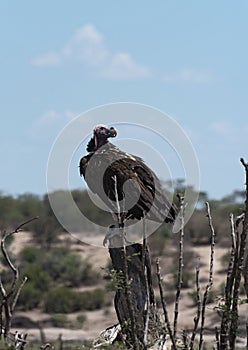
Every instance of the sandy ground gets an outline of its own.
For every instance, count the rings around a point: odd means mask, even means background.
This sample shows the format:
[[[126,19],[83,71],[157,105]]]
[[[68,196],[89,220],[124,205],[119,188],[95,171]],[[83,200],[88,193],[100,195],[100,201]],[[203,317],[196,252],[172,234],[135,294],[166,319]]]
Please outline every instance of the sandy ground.
[[[74,330],[62,328],[44,328],[43,330],[47,341],[55,341],[61,334],[64,340],[76,340],[93,339],[98,336],[101,331],[110,326],[118,322],[115,313],[114,306],[107,309],[94,311],[90,312],[86,312],[87,320],[81,329]],[[102,248],[91,245],[80,245],[75,242],[71,248],[80,252],[84,258],[89,258],[95,269],[101,272],[106,265],[109,258],[107,249]],[[178,331],[185,329],[191,331],[194,324],[194,319],[197,309],[192,305],[192,300],[188,295],[189,290],[182,290],[179,311],[180,309]],[[200,258],[200,281],[202,293],[204,292],[208,280],[210,257],[210,246],[198,246],[192,248],[197,256]],[[216,246],[215,249],[214,274],[213,284],[215,289],[219,287],[225,280],[225,274],[221,273],[224,267],[221,262],[221,258],[227,251],[226,249]],[[215,325],[219,324],[219,320],[216,314],[216,306],[220,303],[220,299],[216,299],[215,303],[207,305],[206,314],[206,334],[209,329],[214,329]],[[32,243],[31,236],[29,232],[22,232],[17,235],[11,247],[13,254],[17,254],[20,249]],[[35,321],[45,319],[50,315],[43,314],[36,310],[23,313],[18,312],[17,315],[24,315]],[[28,332],[28,336],[29,340],[36,339],[40,339],[40,331],[37,329],[31,329],[25,330],[19,329],[19,331]],[[244,320],[248,312],[247,304],[240,306],[240,315]],[[174,314],[174,305],[169,303],[168,308],[170,319],[173,320]],[[160,257],[162,262],[166,262],[166,257]],[[171,277],[164,276],[166,289],[166,280]],[[76,315],[69,315],[72,320]],[[99,243],[99,237],[97,237],[95,242]]]

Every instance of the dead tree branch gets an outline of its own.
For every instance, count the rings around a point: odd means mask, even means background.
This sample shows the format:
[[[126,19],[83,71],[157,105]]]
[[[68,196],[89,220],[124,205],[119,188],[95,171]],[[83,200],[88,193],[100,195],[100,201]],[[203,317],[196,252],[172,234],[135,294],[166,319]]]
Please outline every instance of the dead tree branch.
[[[184,212],[185,208],[184,201],[184,196],[182,195],[178,195],[179,201],[179,210],[180,228],[180,232],[179,251],[178,270],[177,283],[177,287],[175,303],[174,316],[174,339],[176,339],[177,335],[177,327],[179,311],[179,306],[181,291],[181,289],[183,281],[183,269],[184,265],[183,258],[183,252],[184,246],[183,248],[184,242]]]
[[[202,305],[201,318],[200,338],[199,343],[199,350],[202,348],[203,343],[203,339],[205,324],[205,317],[206,307],[208,296],[213,284],[213,277],[214,259],[214,255],[215,249],[214,251],[215,245],[215,231],[213,225],[212,220],[209,203],[207,202],[206,201],[207,215],[208,221],[211,233],[211,247],[210,260],[209,273],[209,277],[208,281],[203,297]]]
[[[196,266],[196,281],[197,299],[197,311],[196,315],[194,319],[194,327],[190,341],[189,348],[191,350],[193,350],[194,344],[195,339],[201,314],[201,305],[200,286],[199,276],[200,270],[200,264],[199,257]]]
[[[233,218],[233,214],[230,215],[231,234],[232,242],[232,246],[227,274],[225,288],[225,303],[222,312],[220,344],[220,349],[226,349],[228,346],[228,338],[230,327],[231,312],[231,308],[233,297],[233,284],[235,276],[235,267],[237,264],[238,248],[237,243],[239,240],[238,238],[237,240],[238,234],[236,231]]]
[[[238,258],[237,266],[237,270],[234,283],[233,295],[232,314],[232,318],[230,328],[230,338],[229,336],[230,349],[235,349],[235,343],[237,334],[238,322],[238,304],[239,300],[240,286],[241,278],[244,266],[244,259],[246,247],[246,243],[248,231],[248,162],[247,164],[242,157],[240,160],[245,169],[246,183],[246,192],[245,209],[245,213],[244,217],[243,226],[240,238],[240,244]]]
[[[0,305],[0,323],[1,321],[0,328],[0,335],[4,335],[6,339],[9,335],[13,314],[18,298],[23,287],[27,279],[26,276],[18,287],[19,277],[19,271],[18,269],[11,260],[6,248],[5,244],[7,239],[11,236],[21,231],[22,231],[23,226],[38,218],[36,217],[26,221],[18,226],[14,231],[3,234],[1,241],[1,249],[3,256],[6,261],[8,266],[13,274],[13,279],[10,288],[8,292],[5,288],[2,281],[1,276],[0,277],[0,292],[2,299]]]
[[[168,314],[166,303],[164,297],[162,284],[162,280],[160,270],[159,260],[157,257],[156,263],[157,271],[157,275],[159,288],[160,294],[160,298],[163,310],[165,324],[169,334],[172,344],[172,349],[176,350],[177,349],[176,345],[176,341],[172,330],[171,327]]]

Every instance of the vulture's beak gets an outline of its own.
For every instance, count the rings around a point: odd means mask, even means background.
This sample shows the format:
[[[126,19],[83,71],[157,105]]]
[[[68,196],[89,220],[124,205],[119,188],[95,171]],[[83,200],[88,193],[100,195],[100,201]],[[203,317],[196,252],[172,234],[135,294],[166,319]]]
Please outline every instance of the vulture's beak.
[[[110,127],[109,130],[108,137],[116,137],[117,133],[116,129],[114,127]]]

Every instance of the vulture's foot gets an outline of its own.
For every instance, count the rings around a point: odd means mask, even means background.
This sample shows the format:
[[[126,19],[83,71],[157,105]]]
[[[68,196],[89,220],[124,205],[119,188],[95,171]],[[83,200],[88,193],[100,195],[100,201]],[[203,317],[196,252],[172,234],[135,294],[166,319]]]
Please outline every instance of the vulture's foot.
[[[103,246],[107,246],[106,245],[108,241],[111,247],[118,247],[126,244],[130,244],[132,243],[127,241],[123,225],[121,225],[117,223],[118,224],[114,224],[110,225],[107,233],[103,241]]]

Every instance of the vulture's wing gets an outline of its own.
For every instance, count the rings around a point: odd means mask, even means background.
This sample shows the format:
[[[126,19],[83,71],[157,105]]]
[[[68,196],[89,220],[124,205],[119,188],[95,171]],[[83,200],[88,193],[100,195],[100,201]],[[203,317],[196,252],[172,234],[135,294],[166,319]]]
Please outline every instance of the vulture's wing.
[[[80,174],[83,175],[91,191],[99,195],[108,207],[115,212],[119,211],[125,214],[126,218],[137,219],[141,219],[144,215],[148,213],[148,218],[155,221],[162,222],[173,222],[176,216],[176,206],[169,201],[157,177],[151,169],[145,164],[141,158],[123,152],[113,145],[109,143],[107,148],[101,149],[82,158],[80,162]],[[118,203],[116,203],[116,194],[118,197]]]

